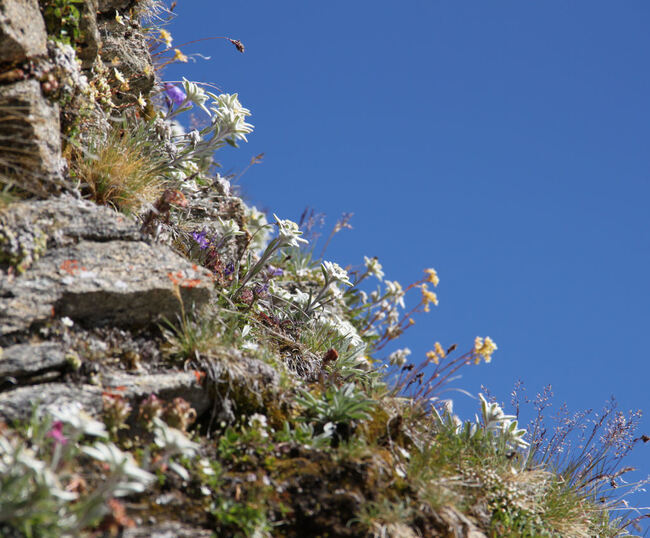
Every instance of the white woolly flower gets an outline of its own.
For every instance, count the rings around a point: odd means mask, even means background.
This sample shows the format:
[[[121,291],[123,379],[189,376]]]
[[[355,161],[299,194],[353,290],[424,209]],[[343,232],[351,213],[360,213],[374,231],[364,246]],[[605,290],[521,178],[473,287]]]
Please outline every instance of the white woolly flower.
[[[299,236],[303,234],[296,223],[287,219],[279,219],[274,213],[274,217],[279,231],[279,238],[281,243],[286,246],[299,247],[301,242],[302,243],[308,244],[308,241]]]
[[[223,220],[219,217],[218,218],[220,233],[223,236],[230,236],[228,237],[243,235],[244,232],[241,231],[237,223],[233,219]]]
[[[398,281],[387,281],[385,282],[387,294],[393,297],[396,304],[405,309],[404,296],[404,292],[401,285]]]
[[[349,279],[348,273],[336,263],[328,261],[324,261],[322,264],[323,271],[326,276],[329,280],[339,281],[346,285],[353,286]]]
[[[402,348],[404,349],[399,349],[395,351],[389,355],[389,363],[399,367],[403,366],[406,362],[407,356],[411,354],[411,350],[408,348]]]
[[[211,117],[211,114],[207,107],[206,108],[205,103],[209,98],[205,91],[199,86],[191,82],[184,78],[183,81],[183,85],[187,100],[198,106],[203,110]]]
[[[188,457],[193,457],[197,451],[199,447],[198,443],[193,442],[181,431],[175,428],[169,426],[156,416],[153,420],[155,437],[154,440],[155,444],[164,450],[168,456],[179,454]]]
[[[231,133],[233,143],[240,139],[247,141],[246,134],[253,132],[253,125],[246,123],[245,118],[250,115],[250,111],[242,106],[238,99],[238,94],[222,94],[218,96],[212,94],[208,94],[215,100],[211,108],[214,113],[213,122],[218,126],[218,131],[227,131]]]
[[[79,449],[85,454],[101,462],[108,464],[112,473],[119,478],[127,478],[131,481],[119,480],[111,494],[116,497],[128,495],[132,493],[141,493],[155,480],[155,476],[139,467],[131,455],[123,452],[112,443],[101,443],[97,442],[93,447],[83,446]]]
[[[53,417],[55,421],[60,421],[68,425],[76,432],[97,437],[107,438],[108,436],[104,423],[97,421],[85,412],[84,412],[80,403],[76,402],[59,405],[52,404],[43,410]]]
[[[373,257],[371,258],[364,256],[364,262],[367,270],[369,274],[373,275],[381,281],[383,279],[384,273],[382,270],[382,266],[379,262],[377,257]]]

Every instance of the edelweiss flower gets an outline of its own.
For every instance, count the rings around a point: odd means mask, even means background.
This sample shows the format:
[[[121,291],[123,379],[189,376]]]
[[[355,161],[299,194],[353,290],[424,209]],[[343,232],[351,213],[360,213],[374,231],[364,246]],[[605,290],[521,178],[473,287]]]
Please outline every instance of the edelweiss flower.
[[[369,274],[373,275],[381,281],[383,279],[384,273],[382,270],[382,266],[379,262],[377,257],[373,257],[371,258],[364,256],[364,260],[366,268]]]
[[[347,285],[352,286],[352,284],[349,279],[348,273],[335,262],[324,261],[322,264],[323,270],[327,278],[335,281],[339,281]]]
[[[123,452],[112,443],[107,444],[97,442],[93,447],[83,446],[79,449],[89,456],[108,465],[113,473],[121,477],[132,479],[132,482],[120,481],[112,494],[115,496],[124,496],[133,493],[139,493],[144,491],[148,485],[155,481],[155,476],[139,467],[130,454]]]
[[[399,349],[389,355],[389,362],[391,365],[395,365],[400,367],[404,365],[406,361],[407,356],[411,354],[411,350],[408,348],[402,348],[404,349]]]
[[[285,246],[300,247],[299,243],[303,243],[308,244],[308,241],[299,236],[303,234],[296,223],[287,219],[279,219],[274,213],[274,217],[278,226],[280,242]]]
[[[163,449],[169,456],[179,454],[189,457],[193,457],[200,446],[191,440],[181,431],[168,425],[157,417],[153,419],[155,436],[154,443]]]

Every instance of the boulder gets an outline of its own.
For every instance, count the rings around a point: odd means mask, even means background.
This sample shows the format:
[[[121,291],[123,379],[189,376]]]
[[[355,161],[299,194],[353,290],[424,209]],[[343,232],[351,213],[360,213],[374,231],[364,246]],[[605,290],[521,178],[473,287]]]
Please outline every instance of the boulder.
[[[59,107],[43,96],[40,82],[35,79],[27,79],[0,86],[0,175],[11,180],[20,187],[38,196],[44,196],[61,191],[63,186],[61,172],[63,165],[61,154]]]
[[[142,327],[159,321],[163,316],[174,321],[185,305],[200,308],[208,302],[212,285],[211,274],[206,270],[190,263],[164,245],[148,243],[138,230],[136,223],[110,209],[70,197],[15,203],[0,216],[0,269],[5,269],[0,276],[0,336],[23,332],[54,317],[66,316],[83,325],[115,325]]]
[[[38,0],[0,0],[0,63],[15,63],[34,56],[45,55],[47,35],[45,25],[39,9]]]

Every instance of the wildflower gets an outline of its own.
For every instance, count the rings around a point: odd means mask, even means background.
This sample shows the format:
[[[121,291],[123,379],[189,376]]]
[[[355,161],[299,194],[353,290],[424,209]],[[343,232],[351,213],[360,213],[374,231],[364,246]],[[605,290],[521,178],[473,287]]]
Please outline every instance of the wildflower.
[[[82,405],[77,402],[59,406],[51,405],[46,408],[46,412],[52,416],[56,421],[60,421],[68,425],[76,432],[98,437],[108,437],[104,424],[94,419],[82,410]]]
[[[138,105],[142,108],[146,108],[147,104],[146,101],[141,94],[141,91],[138,95],[137,101]]]
[[[401,285],[398,281],[385,281],[387,294],[395,298],[395,303],[405,309],[404,296],[404,292]]]
[[[169,426],[159,418],[153,418],[155,436],[154,440],[155,444],[161,448],[169,455],[180,454],[192,458],[198,449],[199,445],[193,442],[180,430]]]
[[[196,129],[192,129],[187,135],[187,137],[193,149],[194,149],[201,140],[200,132]]]
[[[167,95],[175,105],[179,106],[184,103],[187,99],[186,95],[181,89],[174,85],[170,83],[165,83],[164,88]]]
[[[229,219],[225,221],[218,217],[219,225],[220,223],[221,232],[223,235],[228,237],[241,235],[245,232],[240,231],[238,224],[232,219]]]
[[[145,422],[145,425],[148,429],[153,419],[159,417],[162,413],[163,405],[160,399],[153,394],[152,394],[144,400],[140,405],[139,410],[139,418]]]
[[[74,324],[73,320],[66,316],[65,316],[61,318],[61,323],[65,326],[69,328],[73,326]]]
[[[124,25],[124,20],[117,10],[115,12],[115,20],[118,24],[123,25]]]
[[[435,269],[431,268],[429,268],[424,270],[425,274],[427,274],[427,278],[426,280],[431,283],[436,287],[439,283],[439,278]]]
[[[364,260],[367,272],[371,275],[375,276],[377,278],[381,281],[383,279],[384,273],[382,270],[382,266],[379,262],[377,257],[367,258],[369,257],[364,256]]]
[[[127,91],[129,89],[129,85],[128,81],[124,78],[123,74],[116,68],[114,67],[113,72],[114,70],[114,76],[115,78],[120,84],[119,88],[123,91]]]
[[[204,103],[210,98],[201,87],[183,77],[183,86],[186,96],[187,100],[195,104],[201,108],[211,117],[211,113]]]
[[[267,438],[268,434],[266,430],[267,428],[267,418],[263,414],[255,413],[249,417],[248,423],[251,428],[256,430],[260,433],[263,438]]]
[[[439,357],[435,351],[431,350],[426,353],[426,357],[431,360],[434,364],[438,365],[439,363],[440,358]]]
[[[172,42],[172,38],[171,34],[167,30],[161,29],[159,31],[160,37],[165,43],[167,49],[171,48]]]
[[[79,449],[85,454],[99,461],[107,464],[119,480],[115,486],[112,496],[124,496],[133,493],[141,493],[155,480],[155,476],[139,467],[131,455],[123,452],[112,443],[105,444],[97,441],[93,447],[83,446]],[[132,479],[128,482],[124,479]]]
[[[179,61],[184,63],[188,62],[188,57],[181,52],[180,49],[174,49],[174,54],[173,61]]]
[[[421,286],[422,296],[422,303],[424,306],[424,311],[429,312],[430,310],[429,303],[432,303],[437,306],[438,304],[438,300],[437,295],[433,292],[429,291],[427,286],[424,282]]]
[[[347,285],[352,286],[352,284],[349,279],[348,273],[335,262],[324,261],[322,264],[323,272],[327,280],[331,279],[334,281],[339,281]]]
[[[270,277],[281,276],[285,275],[283,269],[269,265],[268,268],[267,275]]]
[[[207,249],[211,242],[209,238],[207,238],[207,230],[203,230],[200,232],[193,232],[191,235],[194,240],[199,246],[200,250],[204,250]]]
[[[65,445],[68,440],[63,434],[63,421],[55,421],[52,426],[52,428],[46,435],[46,437],[50,437],[57,443],[61,445]]]
[[[232,133],[229,139],[233,145],[237,139],[247,140],[245,135],[253,131],[253,125],[249,124],[245,122],[245,117],[251,114],[249,110],[242,106],[238,99],[238,94],[222,94],[218,96],[211,94],[210,95],[214,100],[214,105],[210,108],[215,114],[213,121],[219,132],[224,131]]]
[[[493,340],[489,337],[483,338],[476,336],[475,341],[474,350],[473,350],[475,357],[475,364],[479,364],[481,358],[482,356],[486,363],[491,362],[492,354],[498,349],[496,345]]]
[[[402,348],[404,349],[399,349],[389,355],[389,364],[394,365],[401,367],[406,363],[406,357],[411,354],[411,350],[408,348]]]
[[[299,247],[301,242],[302,243],[308,244],[308,241],[300,237],[299,236],[303,233],[295,222],[287,219],[279,219],[274,213],[274,217],[279,230],[279,238],[281,243],[286,246]]]
[[[435,342],[434,347],[435,352],[440,358],[444,358],[446,355],[446,353],[439,342]]]

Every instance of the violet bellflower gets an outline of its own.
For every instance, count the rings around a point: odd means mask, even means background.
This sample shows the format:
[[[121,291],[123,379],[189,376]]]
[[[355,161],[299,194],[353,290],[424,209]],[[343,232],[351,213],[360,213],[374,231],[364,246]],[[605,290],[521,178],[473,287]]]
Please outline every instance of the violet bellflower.
[[[201,250],[205,250],[211,243],[210,239],[206,237],[207,233],[205,229],[200,232],[193,232],[191,235],[198,245]]]
[[[164,84],[165,91],[167,95],[172,102],[178,106],[180,106],[187,98],[186,94],[179,88],[173,84],[169,83]]]

